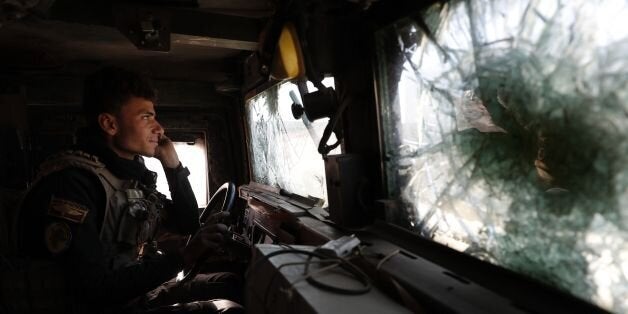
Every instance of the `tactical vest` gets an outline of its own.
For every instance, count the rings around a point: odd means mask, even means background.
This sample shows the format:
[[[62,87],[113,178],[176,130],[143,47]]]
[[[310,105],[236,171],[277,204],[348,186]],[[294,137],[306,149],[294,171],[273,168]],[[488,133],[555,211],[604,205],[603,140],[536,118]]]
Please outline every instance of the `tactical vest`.
[[[96,175],[104,188],[106,195],[105,211],[100,232],[100,239],[105,250],[105,255],[109,258],[108,265],[112,270],[135,262],[140,254],[144,255],[156,252],[154,237],[157,230],[161,211],[163,207],[165,196],[157,191],[154,187],[148,187],[135,180],[124,180],[117,177],[110,171],[106,167],[97,157],[81,151],[66,151],[53,156],[43,163],[36,181],[53,173],[71,167],[87,170]]]
[[[142,256],[156,252],[156,248],[146,251],[152,246],[141,246],[147,242],[151,244],[159,223],[160,212],[166,196],[156,191],[154,187],[147,187],[134,180],[123,180],[113,175],[97,157],[80,151],[68,151],[52,156],[43,163],[33,186],[46,176],[70,167],[84,169],[97,176],[106,193],[106,202],[100,234],[100,239],[105,250],[105,255],[108,259],[105,263],[112,270],[136,262],[142,249]],[[65,281],[63,267],[58,261],[44,261],[25,259],[16,259],[0,264],[0,313],[44,313],[48,314],[65,313],[81,313],[94,312],[87,305],[76,301],[69,292]]]

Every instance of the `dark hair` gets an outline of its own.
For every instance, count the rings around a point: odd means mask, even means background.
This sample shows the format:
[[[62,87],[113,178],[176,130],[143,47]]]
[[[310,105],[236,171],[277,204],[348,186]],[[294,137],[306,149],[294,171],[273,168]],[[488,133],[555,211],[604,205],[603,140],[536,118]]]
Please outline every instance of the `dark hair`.
[[[82,104],[83,110],[88,126],[97,126],[97,116],[102,113],[108,113],[115,114],[119,112],[121,107],[133,96],[143,98],[155,102],[157,98],[157,92],[148,78],[136,72],[112,66],[107,66],[93,73],[86,78],[84,85]]]

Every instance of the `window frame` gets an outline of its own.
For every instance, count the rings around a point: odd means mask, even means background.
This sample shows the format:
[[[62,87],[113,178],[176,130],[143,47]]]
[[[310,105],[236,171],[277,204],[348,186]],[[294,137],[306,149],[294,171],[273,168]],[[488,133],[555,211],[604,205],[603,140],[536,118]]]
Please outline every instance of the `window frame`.
[[[252,132],[249,124],[248,123],[247,108],[249,101],[271,88],[279,88],[280,85],[290,83],[295,84],[301,93],[301,88],[299,83],[299,79],[293,79],[291,80],[284,80],[280,81],[274,80],[269,81],[251,90],[243,96],[242,115],[240,121],[244,130],[244,138],[246,153],[246,158],[245,162],[248,170],[248,178],[250,182],[257,182],[253,180],[253,169],[251,157],[252,156],[251,145]],[[303,197],[307,197],[307,195],[301,195],[293,191],[288,191],[288,192],[299,195]],[[344,145],[340,145],[341,153]],[[328,200],[324,200],[328,207]],[[310,81],[304,82],[309,85]],[[303,97],[300,94],[299,97]],[[326,177],[326,173],[323,171]],[[283,190],[285,187],[281,187]]]

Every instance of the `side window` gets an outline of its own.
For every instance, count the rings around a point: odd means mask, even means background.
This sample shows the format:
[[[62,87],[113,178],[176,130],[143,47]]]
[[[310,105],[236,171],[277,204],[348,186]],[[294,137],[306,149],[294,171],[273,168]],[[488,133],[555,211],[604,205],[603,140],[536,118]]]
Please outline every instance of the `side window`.
[[[293,102],[290,96],[291,91],[299,96],[297,85],[288,81],[274,86],[247,100],[245,106],[248,135],[249,152],[251,167],[251,179],[256,182],[279,187],[286,190],[306,197],[310,196],[327,201],[327,195],[324,164],[322,157],[317,151],[318,144],[329,119],[321,119],[310,122],[304,114],[301,119],[295,119],[292,114],[291,107]],[[324,86],[330,87],[334,86],[333,78],[328,78],[323,81]],[[340,148],[336,148],[331,154],[340,154]],[[309,92],[315,90],[313,86],[308,83]],[[329,142],[334,143],[336,139],[333,135]]]
[[[451,1],[434,5],[416,17],[401,20],[377,33],[379,98],[385,154],[385,167],[389,197],[399,201],[398,210],[387,217],[389,222],[402,226],[420,235],[480,259],[532,277],[612,311],[628,312],[628,201],[628,124],[627,120],[628,30],[623,24],[628,5],[625,1],[557,1],[496,0],[492,1]]]
[[[175,142],[175,148],[182,164],[190,170],[189,180],[198,203],[199,207],[205,207],[208,202],[208,177],[207,152],[205,142],[203,138],[198,138],[193,142]],[[169,199],[171,197],[166,178],[160,162],[155,158],[145,158],[146,167],[151,170],[158,173],[157,190],[166,195]]]

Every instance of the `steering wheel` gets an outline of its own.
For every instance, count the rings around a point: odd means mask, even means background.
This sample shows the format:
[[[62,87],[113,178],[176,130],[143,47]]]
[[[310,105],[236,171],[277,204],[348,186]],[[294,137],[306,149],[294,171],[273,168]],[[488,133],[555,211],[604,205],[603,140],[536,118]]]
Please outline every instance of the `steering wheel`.
[[[200,214],[199,219],[200,225],[201,227],[208,222],[209,218],[220,212],[229,212],[232,208],[235,202],[235,197],[236,187],[234,183],[230,182],[226,182],[218,189],[210,199],[207,205]],[[183,270],[183,277],[179,282],[185,282],[196,276],[200,269],[201,264],[208,256],[208,254],[203,254],[193,265],[187,272]],[[191,240],[194,237],[190,237]]]
[[[229,212],[232,208],[234,204],[235,198],[235,194],[236,188],[234,183],[230,182],[226,182],[218,189],[210,199],[207,205],[200,214],[199,219],[200,224],[202,225],[208,222],[207,220],[213,215],[220,212]]]

